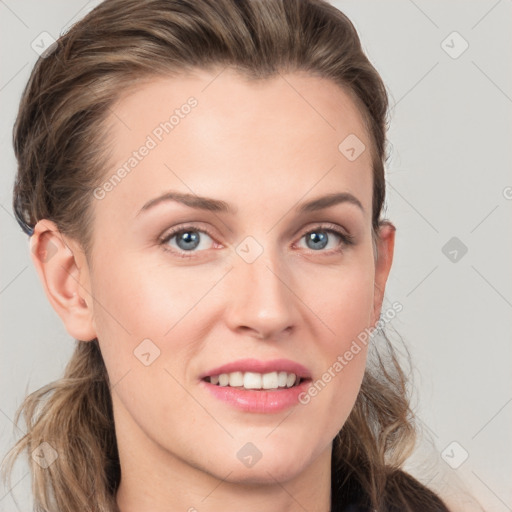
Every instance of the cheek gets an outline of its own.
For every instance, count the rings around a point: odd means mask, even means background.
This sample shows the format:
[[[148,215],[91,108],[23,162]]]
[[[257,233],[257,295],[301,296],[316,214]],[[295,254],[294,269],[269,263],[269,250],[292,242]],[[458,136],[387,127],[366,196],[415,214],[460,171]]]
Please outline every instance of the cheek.
[[[317,293],[310,295],[315,304],[316,311],[320,311],[319,316],[329,328],[336,342],[327,344],[335,351],[341,350],[362,331],[370,326],[373,311],[374,297],[374,271],[373,262],[368,259],[365,263],[361,262],[341,270],[336,275],[327,275],[322,279],[316,281],[317,285],[323,280],[322,293]]]
[[[177,267],[173,269],[166,268],[164,263],[144,262],[143,258],[134,257],[117,258],[114,264],[106,265],[100,262],[95,268],[92,284],[93,292],[99,306],[94,312],[98,322],[99,335],[122,331],[136,335],[162,337],[182,318],[186,316],[201,299],[215,281],[215,277],[210,270],[200,266],[192,267]]]
[[[143,258],[131,257],[118,257],[114,264],[103,264],[110,259],[98,255],[91,281],[92,290],[95,300],[94,318],[97,335],[105,362],[112,380],[120,379],[128,371],[139,370],[141,366],[140,355],[150,353],[144,358],[156,361],[151,367],[164,366],[172,371],[177,367],[182,371],[187,369],[179,366],[181,361],[187,361],[192,353],[200,351],[201,333],[208,329],[212,306],[206,294],[221,280],[224,271],[220,267],[213,270],[204,266],[167,268],[161,264],[144,264]]]
[[[322,295],[318,295],[315,305],[315,310],[319,311],[322,322],[328,327],[326,335],[316,337],[317,348],[322,355],[322,363],[321,373],[303,398],[303,402],[316,418],[325,417],[323,428],[333,436],[337,433],[346,420],[352,409],[357,397],[366,366],[367,347],[372,316],[374,295],[373,263],[368,259],[367,263],[352,266],[349,272],[341,272],[334,278],[330,279],[330,285]],[[331,411],[326,416],[325,411]]]
[[[123,408],[129,409],[131,418],[126,416],[122,419],[129,424],[132,419],[140,419],[143,411],[146,424],[165,424],[173,425],[177,418],[188,417],[191,405],[184,390],[178,383],[183,381],[183,373],[187,371],[187,364],[193,354],[200,351],[201,338],[196,331],[205,325],[197,323],[198,311],[205,318],[205,304],[200,300],[215,282],[215,276],[205,270],[177,268],[171,273],[167,268],[156,266],[149,269],[135,258],[118,258],[115,265],[96,265],[91,281],[96,306],[94,313],[96,331],[105,365],[116,394],[124,405],[117,413],[123,415]]]

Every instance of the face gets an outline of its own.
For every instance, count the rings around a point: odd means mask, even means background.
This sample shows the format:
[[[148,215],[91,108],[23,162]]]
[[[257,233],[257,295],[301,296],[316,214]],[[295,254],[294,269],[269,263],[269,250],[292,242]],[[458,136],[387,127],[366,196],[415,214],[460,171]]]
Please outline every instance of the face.
[[[377,320],[390,260],[376,261],[372,241],[372,188],[371,143],[356,105],[344,91],[330,81],[296,73],[253,83],[226,69],[222,74],[202,72],[179,78],[157,78],[120,98],[109,117],[111,165],[93,199],[94,233],[92,252],[83,272],[90,292],[91,328],[99,342],[112,386],[112,397],[122,466],[136,460],[140,468],[177,464],[234,482],[262,482],[293,478],[330,452],[332,440],[346,420],[356,400],[365,368],[366,346],[359,342],[359,351],[354,350],[354,339]],[[393,241],[384,237],[379,250],[390,257]]]

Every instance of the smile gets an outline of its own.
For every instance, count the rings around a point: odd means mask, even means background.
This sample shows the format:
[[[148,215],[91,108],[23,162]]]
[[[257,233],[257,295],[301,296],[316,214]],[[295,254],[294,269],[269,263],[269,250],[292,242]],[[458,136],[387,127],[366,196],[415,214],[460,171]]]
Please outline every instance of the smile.
[[[256,390],[260,389],[267,390],[283,388],[290,388],[300,384],[301,378],[294,373],[289,373],[285,371],[276,371],[265,373],[235,371],[230,373],[223,373],[204,378],[208,383],[222,387],[231,387],[235,388]]]

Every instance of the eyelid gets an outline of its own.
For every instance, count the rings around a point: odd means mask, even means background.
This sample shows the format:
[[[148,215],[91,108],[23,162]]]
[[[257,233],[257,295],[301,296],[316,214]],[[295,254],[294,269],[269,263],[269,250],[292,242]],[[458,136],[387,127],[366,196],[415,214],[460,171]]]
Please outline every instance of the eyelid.
[[[306,235],[312,232],[319,231],[324,231],[336,234],[341,240],[340,245],[342,248],[338,248],[326,251],[318,251],[310,250],[309,252],[328,255],[342,250],[343,246],[347,247],[350,246],[355,245],[355,237],[351,234],[345,229],[340,227],[339,225],[328,222],[319,222],[309,227],[304,230],[301,230],[301,234],[299,238],[299,241]]]
[[[174,236],[180,233],[190,231],[196,231],[207,235],[216,243],[217,243],[213,234],[208,228],[200,227],[194,224],[185,224],[166,230],[163,234],[158,237],[158,243],[164,250],[180,257],[187,258],[194,258],[195,256],[194,251],[186,252],[188,251],[178,251],[167,246],[166,247],[167,242],[171,240]]]
[[[194,224],[185,224],[183,225],[177,226],[165,231],[163,234],[158,237],[159,241],[167,241],[175,235],[182,232],[191,231],[196,231],[204,233],[208,235],[213,239],[213,235],[208,228],[200,227]]]
[[[338,225],[327,222],[318,222],[300,231],[299,241],[306,235],[312,232],[319,231],[325,231],[333,233],[340,237],[341,240],[340,247],[326,251],[318,251],[310,250],[308,252],[328,255],[341,252],[343,247],[347,247],[355,244],[355,237],[346,230]],[[178,226],[166,231],[158,237],[158,241],[164,250],[172,253],[180,257],[188,258],[192,258],[196,257],[196,252],[204,252],[202,251],[177,251],[166,246],[167,242],[177,234],[188,231],[196,231],[207,235],[217,244],[215,237],[209,228],[200,227],[192,223]]]

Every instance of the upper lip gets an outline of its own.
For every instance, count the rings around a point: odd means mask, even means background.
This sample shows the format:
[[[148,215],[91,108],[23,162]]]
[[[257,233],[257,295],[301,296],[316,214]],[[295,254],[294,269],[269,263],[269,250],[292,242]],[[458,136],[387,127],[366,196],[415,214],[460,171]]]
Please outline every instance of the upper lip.
[[[311,378],[311,374],[307,368],[301,364],[287,359],[277,359],[265,361],[254,359],[240,359],[209,370],[200,375],[200,379],[212,376],[238,371],[245,372],[266,373],[284,371],[288,373],[292,373],[304,379]]]

